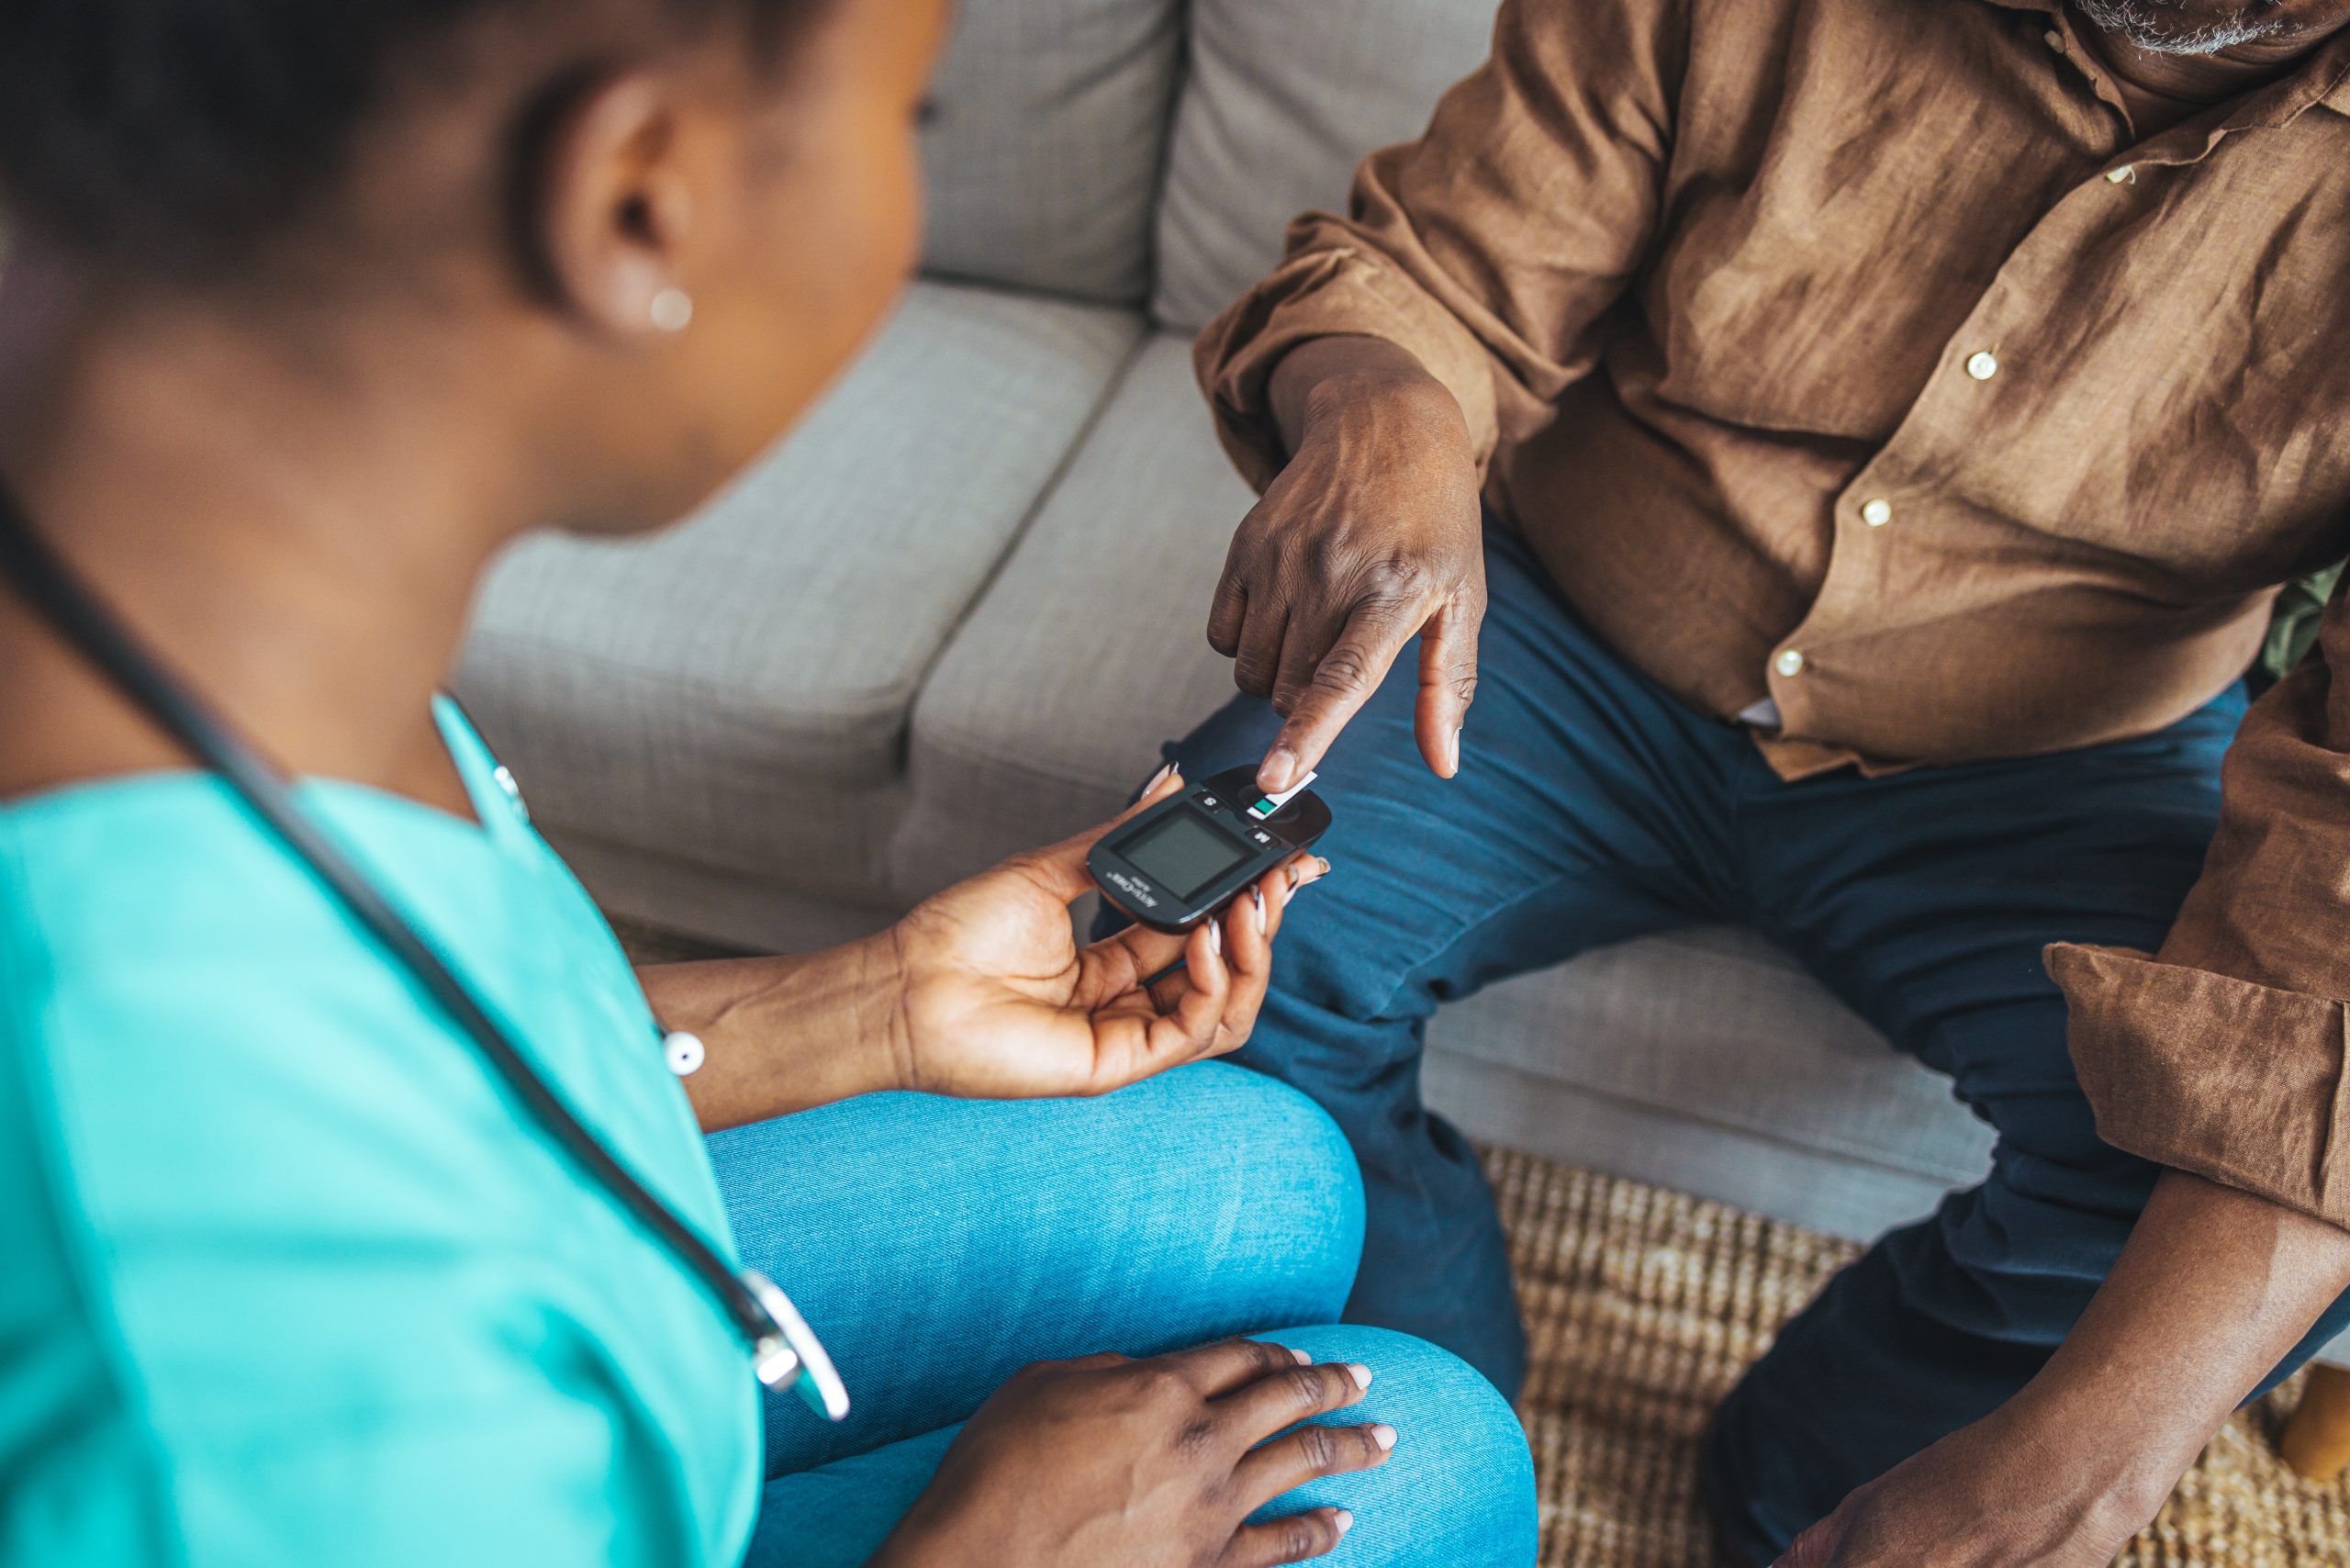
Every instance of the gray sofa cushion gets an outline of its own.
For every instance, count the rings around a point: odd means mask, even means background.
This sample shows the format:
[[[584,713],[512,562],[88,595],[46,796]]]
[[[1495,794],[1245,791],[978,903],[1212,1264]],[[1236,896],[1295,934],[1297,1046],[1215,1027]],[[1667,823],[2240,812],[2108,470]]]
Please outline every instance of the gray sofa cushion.
[[[1695,1118],[1723,1135],[1808,1149],[1860,1172],[1874,1171],[1901,1190],[1903,1207],[1866,1216],[1881,1224],[1917,1214],[1915,1193],[1974,1183],[1987,1171],[1992,1138],[1988,1126],[1956,1106],[1949,1081],[1893,1050],[1872,1026],[1831,997],[1792,957],[1746,931],[1708,929],[1674,933],[1586,953],[1557,969],[1499,985],[1440,1016],[1429,1032],[1432,1047],[1617,1105]],[[1707,1193],[1824,1228],[1852,1233],[1854,1214],[1787,1211],[1788,1198],[1767,1205],[1748,1191]]]
[[[924,144],[930,210],[927,265],[933,273],[1056,292],[1095,301],[1140,305],[1148,288],[1152,212],[1164,158],[1169,106],[1180,69],[1181,0],[965,0],[932,97],[935,113]]]
[[[873,901],[909,710],[923,676],[1095,410],[1142,330],[1132,313],[926,283],[918,286],[877,343],[781,451],[696,520],[653,541],[612,543],[543,537],[523,543],[495,571],[480,603],[459,687],[549,826],[726,869],[759,873],[798,890]]]
[[[1371,150],[1420,134],[1443,90],[1474,68],[1488,53],[1497,0],[1195,0],[1191,26],[1192,68],[1179,104],[1158,223],[1159,271],[1154,314],[1168,326],[1192,332],[1272,266],[1289,219],[1306,208],[1343,209],[1354,165]]]
[[[1204,642],[1206,607],[1232,529],[1253,499],[1217,448],[1190,376],[1187,344],[1160,333],[1147,342],[1019,546],[945,654],[915,708],[909,767],[914,795],[894,862],[898,892],[910,899],[1005,855],[1081,827],[1158,766],[1158,749],[1233,694],[1230,668]]]

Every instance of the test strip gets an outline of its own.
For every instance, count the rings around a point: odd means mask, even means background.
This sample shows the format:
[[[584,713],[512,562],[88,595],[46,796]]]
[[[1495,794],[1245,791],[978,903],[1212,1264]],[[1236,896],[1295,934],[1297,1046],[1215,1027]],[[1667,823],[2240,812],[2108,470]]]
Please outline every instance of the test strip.
[[[1317,772],[1310,770],[1288,789],[1277,794],[1262,796],[1248,808],[1249,814],[1259,819],[1269,818],[1297,795],[1308,788],[1318,776]]]

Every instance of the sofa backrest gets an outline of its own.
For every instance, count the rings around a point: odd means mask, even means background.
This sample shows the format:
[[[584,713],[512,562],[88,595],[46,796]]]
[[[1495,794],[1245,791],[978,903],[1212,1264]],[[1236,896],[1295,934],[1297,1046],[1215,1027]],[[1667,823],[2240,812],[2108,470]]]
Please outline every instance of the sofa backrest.
[[[1168,326],[1194,330],[1275,263],[1288,220],[1309,207],[1342,210],[1354,165],[1372,148],[1417,136],[1444,89],[1473,69],[1488,53],[1497,0],[1191,0],[1189,28],[1190,69],[1180,97],[1157,226],[1158,275],[1153,311]],[[975,7],[1003,0],[968,0]]]
[[[1152,222],[1181,55],[1184,0],[964,0],[934,91],[934,118],[923,140],[931,219],[924,265],[934,274],[1138,307],[1149,290]]]

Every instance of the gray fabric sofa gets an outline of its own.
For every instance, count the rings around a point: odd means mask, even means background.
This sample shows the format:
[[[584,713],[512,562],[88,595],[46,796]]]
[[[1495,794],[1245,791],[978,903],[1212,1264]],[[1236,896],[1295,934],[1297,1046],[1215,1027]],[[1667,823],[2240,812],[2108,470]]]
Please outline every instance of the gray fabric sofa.
[[[932,222],[925,273],[888,330],[799,433],[706,514],[649,543],[532,540],[501,564],[481,603],[459,690],[519,777],[540,822],[616,913],[679,931],[761,947],[803,947],[872,929],[942,882],[1103,817],[1157,762],[1157,749],[1231,694],[1229,668],[1204,643],[1205,608],[1231,530],[1252,499],[1217,450],[1188,367],[1192,332],[1271,263],[1293,212],[1342,202],[1352,163],[1368,148],[1416,133],[1439,91],[1483,56],[1494,0],[966,0],[930,131]],[[1454,1006],[1431,1032],[1427,1094],[1473,1135],[1860,1238],[1918,1215],[1986,1168],[1987,1131],[1781,954],[1739,931],[1704,930],[1598,951]]]

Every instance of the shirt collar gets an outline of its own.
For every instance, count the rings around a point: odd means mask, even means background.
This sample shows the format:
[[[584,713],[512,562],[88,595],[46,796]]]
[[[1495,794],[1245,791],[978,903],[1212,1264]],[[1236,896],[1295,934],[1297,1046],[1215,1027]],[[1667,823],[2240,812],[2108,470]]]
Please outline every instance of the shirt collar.
[[[2314,104],[2350,117],[2350,28],[2344,28],[2320,47],[2302,65],[2282,79],[2248,93],[2221,128],[2225,130],[2280,126],[2288,123]],[[2055,17],[2065,12],[2065,0],[1986,0],[1993,6]]]

